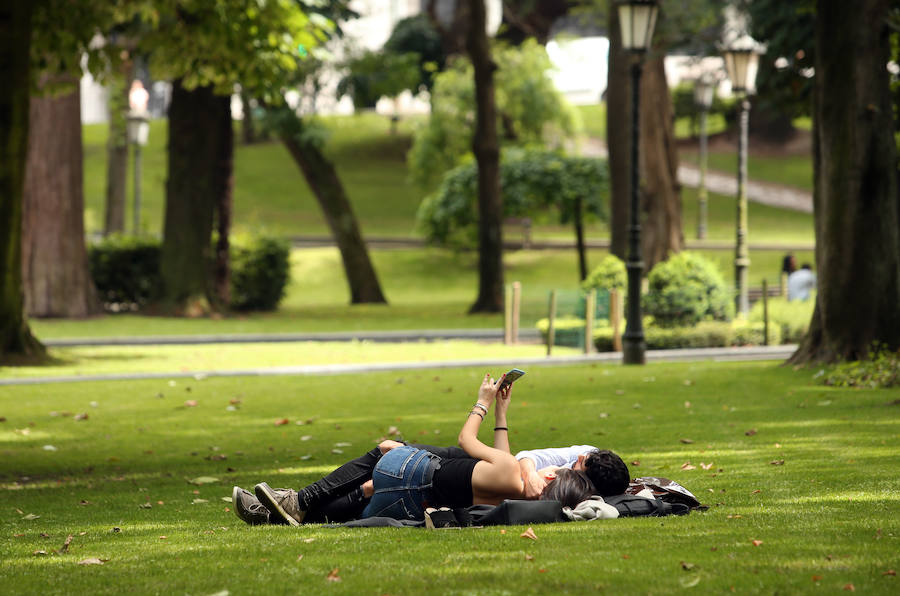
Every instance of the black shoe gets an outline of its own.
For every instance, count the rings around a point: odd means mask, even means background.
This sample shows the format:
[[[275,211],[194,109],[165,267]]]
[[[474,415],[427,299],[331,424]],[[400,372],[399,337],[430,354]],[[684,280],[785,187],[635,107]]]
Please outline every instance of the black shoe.
[[[427,529],[456,528],[460,527],[455,515],[452,510],[446,507],[443,507],[439,509],[429,508],[425,510],[425,524]]]
[[[290,489],[272,489],[266,482],[256,484],[254,491],[261,504],[269,511],[271,520],[277,519],[294,526],[299,526],[307,513],[299,507],[298,493]]]

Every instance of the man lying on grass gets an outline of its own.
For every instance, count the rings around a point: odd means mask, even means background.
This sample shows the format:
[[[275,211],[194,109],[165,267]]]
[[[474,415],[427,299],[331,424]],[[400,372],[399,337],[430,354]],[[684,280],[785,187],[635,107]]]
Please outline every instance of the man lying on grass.
[[[495,383],[487,374],[479,390],[479,397],[460,433],[461,447],[408,446],[396,441],[386,440],[368,453],[343,465],[323,478],[297,492],[290,489],[273,489],[265,482],[256,486],[256,496],[237,486],[233,490],[234,509],[239,518],[251,525],[270,523],[298,525],[302,523],[341,522],[374,515],[421,520],[425,505],[463,507],[475,504],[496,504],[507,498],[552,499],[572,507],[593,495],[609,496],[623,493],[629,482],[628,468],[617,454],[586,445],[519,452],[514,459],[510,454],[506,418],[510,397],[510,388],[499,389],[502,378]],[[494,448],[488,447],[477,440],[477,431],[486,412],[496,400]],[[402,488],[393,485],[408,472]],[[401,492],[407,499],[398,499]]]

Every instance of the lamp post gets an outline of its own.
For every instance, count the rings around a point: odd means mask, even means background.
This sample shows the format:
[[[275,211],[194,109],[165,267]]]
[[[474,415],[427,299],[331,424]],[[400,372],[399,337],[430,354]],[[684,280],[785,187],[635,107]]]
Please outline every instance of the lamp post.
[[[650,45],[658,11],[657,0],[627,0],[618,4],[618,15],[623,49],[632,55],[631,73],[632,81],[632,117],[630,207],[627,262],[628,288],[626,328],[623,338],[623,364],[644,364],[646,346],[642,324],[641,301],[641,285],[643,269],[640,238],[639,187],[639,96],[643,57]]]
[[[142,163],[141,148],[147,143],[149,132],[149,115],[147,109],[149,95],[141,81],[136,79],[132,83],[129,93],[129,102],[130,110],[127,117],[128,123],[128,133],[129,141],[134,145],[134,197],[133,220],[133,233],[137,236],[140,232],[140,222]]]
[[[734,265],[734,276],[737,293],[737,313],[745,317],[750,310],[750,302],[747,295],[747,270],[750,266],[750,252],[747,247],[747,128],[750,118],[750,102],[747,98],[756,92],[756,72],[759,68],[759,56],[761,52],[757,43],[748,35],[744,35],[731,43],[724,51],[725,64],[732,91],[740,95],[740,137],[738,141],[737,220],[737,237],[735,242]]]
[[[699,133],[699,170],[700,176],[698,194],[698,216],[697,239],[702,240],[706,238],[708,213],[708,200],[706,182],[708,155],[707,114],[712,105],[715,89],[714,82],[708,73],[704,73],[694,83],[694,101],[700,112]]]

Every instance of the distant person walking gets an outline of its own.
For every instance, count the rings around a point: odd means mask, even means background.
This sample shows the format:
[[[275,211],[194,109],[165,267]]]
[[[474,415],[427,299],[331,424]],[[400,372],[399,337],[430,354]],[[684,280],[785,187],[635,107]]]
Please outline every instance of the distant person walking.
[[[795,301],[799,300],[803,301],[808,300],[810,296],[810,292],[816,288],[816,276],[811,270],[811,265],[805,262],[799,270],[795,271],[788,276],[788,301]]]

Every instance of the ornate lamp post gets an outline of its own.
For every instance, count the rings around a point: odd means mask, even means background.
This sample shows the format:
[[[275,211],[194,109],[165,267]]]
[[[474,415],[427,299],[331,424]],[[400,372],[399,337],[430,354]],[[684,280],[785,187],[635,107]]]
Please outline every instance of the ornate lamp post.
[[[748,289],[747,280],[750,261],[747,243],[747,194],[746,189],[747,167],[748,126],[750,105],[748,97],[755,93],[755,82],[761,50],[758,44],[748,35],[744,35],[731,43],[723,52],[727,72],[734,92],[741,96],[739,116],[740,130],[738,149],[737,224],[736,242],[735,273],[737,296],[737,312],[745,317],[749,311]]]
[[[708,201],[706,182],[707,164],[708,158],[707,115],[713,101],[715,89],[714,81],[708,73],[704,73],[694,82],[694,96],[695,104],[700,111],[699,150],[699,170],[700,174],[698,194],[698,216],[697,239],[702,240],[706,238],[707,227]]]
[[[658,9],[656,0],[627,0],[618,4],[618,15],[623,49],[632,54],[631,74],[632,80],[632,124],[630,210],[628,255],[626,265],[628,277],[628,298],[626,318],[626,328],[623,338],[623,364],[644,364],[646,346],[642,324],[641,301],[641,284],[643,269],[640,238],[639,187],[639,96],[643,57],[650,45],[655,26]]]

